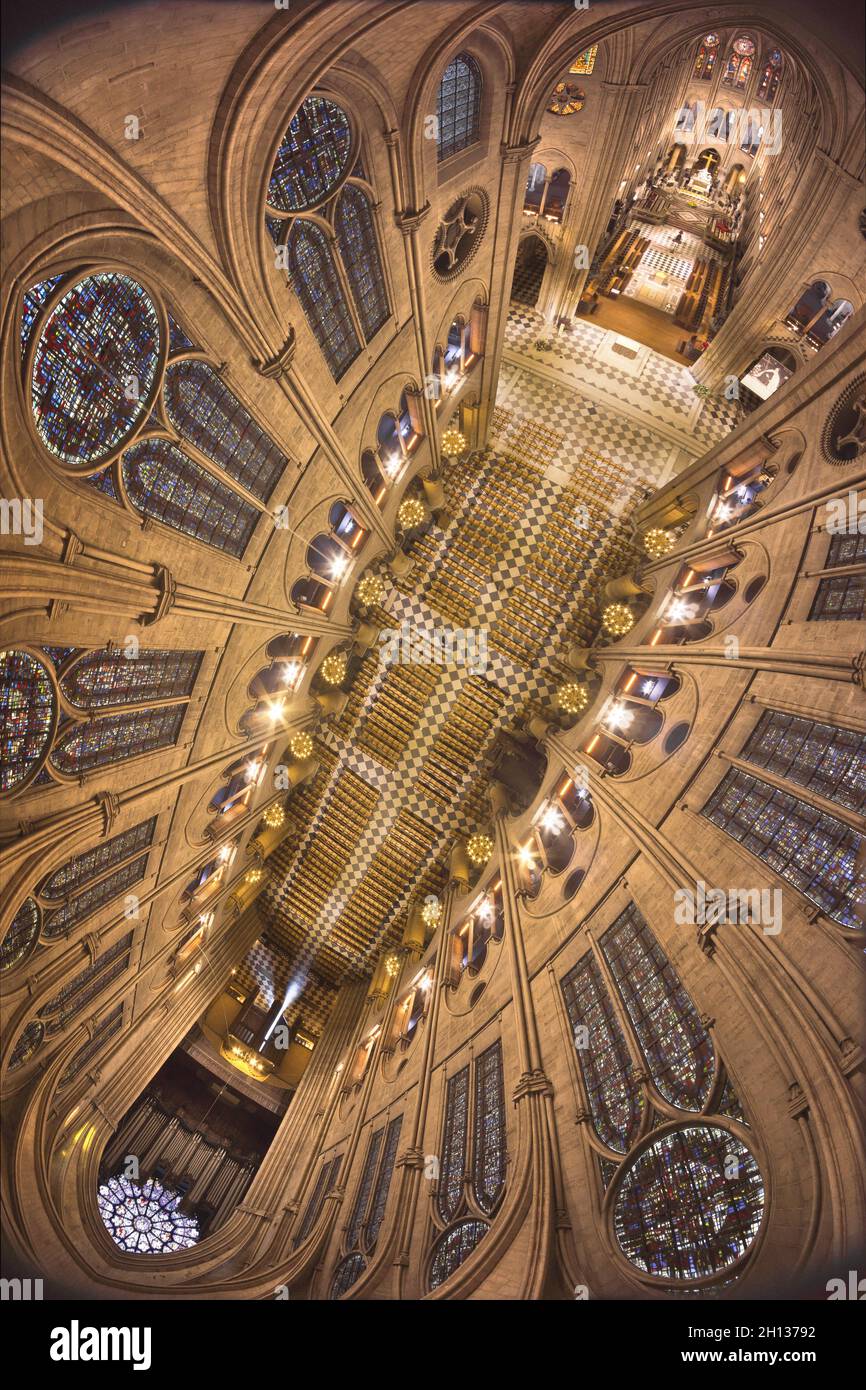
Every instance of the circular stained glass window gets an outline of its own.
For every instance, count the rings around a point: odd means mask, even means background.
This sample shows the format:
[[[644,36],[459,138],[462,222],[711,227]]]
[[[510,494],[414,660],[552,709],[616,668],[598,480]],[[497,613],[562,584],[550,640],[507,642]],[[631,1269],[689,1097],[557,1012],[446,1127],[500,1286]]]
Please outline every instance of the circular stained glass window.
[[[36,347],[31,376],[32,406],[37,430],[47,449],[66,464],[94,464],[111,455],[149,412],[158,368],[160,339],[157,309],[143,288],[128,277],[115,273],[97,273],[73,284],[48,316]]]
[[[51,736],[55,712],[55,698],[53,688],[46,668],[28,653],[16,650],[0,651],[0,745],[4,753],[0,765],[0,792],[8,792],[21,784],[46,751]]]
[[[198,1242],[200,1234],[197,1220],[179,1211],[182,1195],[162,1187],[153,1177],[142,1184],[118,1175],[99,1187],[97,1200],[101,1217],[112,1238],[119,1248],[129,1253],[162,1254],[189,1248]]]
[[[752,40],[747,37],[741,37],[736,39],[733,45],[734,52],[741,56],[752,56],[755,52],[755,45]]]
[[[714,47],[718,45],[719,39],[717,34],[713,33],[708,33],[703,40],[703,44],[707,47]]]
[[[585,104],[585,92],[575,84],[560,82],[554,88],[547,110],[552,114],[564,116],[579,112]]]
[[[458,1223],[443,1234],[436,1243],[431,1264],[430,1285],[434,1290],[447,1280],[467,1258],[490,1228],[485,1222],[471,1219],[467,1219]]]
[[[26,957],[38,937],[40,924],[38,906],[33,898],[27,898],[19,908],[0,946],[0,970],[9,970]]]
[[[352,142],[349,121],[345,112],[333,102],[321,96],[310,96],[305,100],[292,120],[278,150],[270,176],[267,201],[272,208],[285,213],[295,212],[314,207],[333,191],[343,175],[349,158]]]
[[[756,1162],[748,1148],[730,1132],[717,1126],[690,1125],[656,1140],[628,1168],[620,1181],[614,1207],[614,1229],[621,1249],[632,1264],[649,1275],[690,1281],[726,1270],[746,1253],[759,1231],[764,1205],[764,1184]]]

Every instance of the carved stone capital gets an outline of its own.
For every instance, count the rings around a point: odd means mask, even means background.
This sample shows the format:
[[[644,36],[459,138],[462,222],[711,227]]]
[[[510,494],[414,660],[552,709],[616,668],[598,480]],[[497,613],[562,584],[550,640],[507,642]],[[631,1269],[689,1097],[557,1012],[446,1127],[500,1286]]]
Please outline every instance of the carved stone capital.
[[[430,203],[426,202],[420,210],[405,209],[394,212],[394,222],[403,235],[407,236],[418,230],[430,211]]]
[[[152,615],[144,616],[141,620],[143,626],[152,626],[165,616],[173,606],[176,594],[176,583],[167,567],[160,564],[154,564],[154,573],[160,593],[157,606]]]
[[[270,378],[277,378],[291,370],[296,346],[296,337],[294,329],[290,327],[289,332],[284,344],[272,357],[262,360],[254,359],[253,364],[261,375]]]

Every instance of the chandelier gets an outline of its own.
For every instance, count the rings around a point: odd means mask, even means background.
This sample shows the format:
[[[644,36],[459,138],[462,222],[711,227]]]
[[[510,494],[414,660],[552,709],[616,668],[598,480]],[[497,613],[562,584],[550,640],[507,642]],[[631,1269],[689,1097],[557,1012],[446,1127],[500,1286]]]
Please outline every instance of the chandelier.
[[[605,631],[612,636],[620,637],[629,632],[634,625],[634,616],[631,610],[627,605],[620,603],[614,603],[606,606],[603,611],[602,622]]]
[[[408,498],[403,501],[398,511],[398,521],[403,530],[408,530],[423,523],[425,511],[423,503],[418,498]]]
[[[368,572],[362,576],[356,591],[358,600],[362,605],[375,606],[382,598],[384,591],[384,582],[380,576],[372,572]]]
[[[670,553],[675,543],[673,535],[664,529],[652,528],[645,533],[642,539],[645,552],[653,559],[658,559]]]
[[[277,828],[282,826],[285,821],[285,811],[283,807],[279,805],[273,805],[266,810],[263,818],[266,825],[270,828]]]
[[[476,866],[482,865],[488,861],[493,851],[494,846],[491,838],[485,833],[475,833],[470,838],[467,844],[467,852],[470,862]]]
[[[293,756],[301,761],[308,759],[313,753],[314,745],[312,737],[306,731],[300,731],[293,736],[290,741],[290,748]]]
[[[323,662],[321,668],[322,677],[327,684],[333,686],[339,686],[345,678],[347,670],[347,658],[344,652],[329,654]]]
[[[466,448],[466,440],[463,434],[457,428],[449,428],[443,433],[441,443],[443,453],[447,456],[452,457],[462,454]]]
[[[557,694],[559,706],[567,714],[578,714],[585,710],[589,702],[589,692],[584,684],[577,682],[568,682],[559,687]]]

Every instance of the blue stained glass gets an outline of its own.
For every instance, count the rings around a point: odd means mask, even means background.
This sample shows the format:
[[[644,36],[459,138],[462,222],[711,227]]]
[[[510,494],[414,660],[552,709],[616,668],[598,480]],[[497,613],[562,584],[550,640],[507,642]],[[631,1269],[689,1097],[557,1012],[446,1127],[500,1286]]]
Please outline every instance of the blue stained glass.
[[[482,80],[477,64],[469,55],[463,54],[457,56],[446,68],[440,83],[437,100],[438,132],[438,159],[441,160],[476,143],[479,139]]]
[[[587,1091],[595,1130],[602,1142],[615,1151],[625,1153],[638,1136],[642,1117],[643,1099],[641,1089],[635,1078],[628,1048],[598,966],[589,954],[561,982],[572,1030],[585,1029],[585,1033],[575,1031],[576,1050]]]
[[[169,418],[178,431],[229,475],[262,501],[267,500],[289,461],[253,419],[209,364],[193,360],[185,360],[168,367],[165,378],[164,397]]]
[[[331,250],[321,229],[310,222],[298,221],[293,225],[289,241],[292,286],[300,301],[309,325],[317,339],[335,379],[340,379],[360,351],[360,346],[333,259]]]
[[[467,1153],[467,1134],[469,1087],[469,1068],[465,1067],[448,1080],[446,1095],[445,1120],[438,1197],[438,1205],[443,1221],[450,1221],[457,1213],[462,1199]]]
[[[4,971],[14,967],[29,954],[39,936],[40,922],[38,906],[32,897],[28,897],[19,908],[0,945],[0,970]]]
[[[101,907],[142,880],[146,874],[148,855],[144,855],[122,866],[97,883],[85,889],[70,901],[47,915],[43,934],[46,939],[55,939],[68,933],[72,927],[94,913]]]
[[[239,496],[225,483],[211,474],[174,445],[165,440],[151,439],[132,446],[124,455],[122,469],[124,484],[131,502],[138,510],[161,521],[176,530],[236,557],[242,555],[253,533],[260,514],[253,504]]]
[[[349,184],[341,193],[337,206],[335,222],[339,248],[366,340],[368,344],[389,317],[389,309],[371,211],[367,197],[362,190]]]
[[[52,1022],[51,1032],[59,1031],[88,1004],[106,989],[110,983],[121,975],[128,966],[133,933],[129,932],[102,953],[83,970],[65,984],[56,996],[40,1009],[40,1017],[58,1015]]]
[[[44,754],[50,737],[55,709],[55,697],[47,669],[27,652],[9,649],[0,652],[0,779],[0,792],[10,791],[20,784]]]
[[[826,912],[828,916],[848,928],[863,927],[862,901],[866,882],[863,872],[864,837],[842,821],[746,773],[731,768],[709,799],[701,813],[762,861],[768,867]]]
[[[359,1244],[361,1230],[365,1217],[375,1175],[380,1151],[385,1131],[383,1126],[372,1134],[369,1144],[358,1190],[347,1231],[346,1240],[347,1247],[351,1249]]]
[[[505,1109],[501,1044],[497,1041],[479,1056],[475,1065],[475,1112],[473,1182],[475,1197],[480,1207],[487,1213],[492,1212],[504,1187],[506,1167]]]
[[[122,650],[93,652],[78,660],[62,677],[60,683],[62,692],[71,705],[87,710],[102,707],[144,703],[161,699],[175,699],[191,695],[202,659],[202,652],[181,650],[139,650],[133,657]]]
[[[742,755],[746,760],[779,776],[810,789],[819,796],[852,810],[859,810],[866,806],[866,736],[855,731],[773,710],[765,710],[745,746]]]
[[[278,151],[270,177],[267,201],[272,207],[284,212],[300,211],[315,206],[334,188],[342,175],[348,161],[351,145],[351,131],[346,113],[333,102],[323,97],[312,95],[305,100],[291,121]]]
[[[52,292],[62,279],[63,275],[58,275],[33,285],[24,295],[22,301],[22,316],[20,338],[20,348],[23,357],[28,347],[34,324]]]
[[[179,735],[186,709],[185,705],[133,711],[101,718],[74,727],[58,738],[52,757],[53,763],[62,774],[75,775],[138,755],[174,745]]]
[[[460,1222],[442,1235],[436,1242],[431,1263],[430,1284],[432,1289],[436,1289],[454,1273],[473,1251],[489,1229],[486,1222],[468,1219]]]
[[[77,1051],[72,1060],[62,1073],[58,1083],[59,1089],[67,1086],[74,1078],[102,1049],[108,1041],[120,1031],[123,1018],[123,1004],[121,1003],[95,1025],[93,1035],[87,1043]]]
[[[195,345],[185,333],[171,314],[168,315],[169,327],[170,349],[172,353],[176,353],[195,350]]]
[[[174,1252],[195,1246],[200,1237],[197,1219],[180,1211],[181,1194],[165,1188],[153,1177],[142,1184],[118,1175],[99,1187],[97,1197],[101,1217],[112,1239],[121,1250],[130,1253],[156,1255]]]
[[[297,1235],[294,1240],[294,1247],[300,1245],[310,1232],[317,1221],[327,1195],[336,1184],[343,1155],[338,1155],[322,1164],[316,1183],[310,1197]]]
[[[157,817],[153,817],[100,843],[69,860],[46,879],[39,889],[39,896],[44,899],[62,899],[79,890],[109,868],[114,866],[137,851],[151,845]]]
[[[120,501],[112,476],[110,467],[97,474],[88,475],[83,481],[112,500],[119,503]]]
[[[631,1263],[649,1275],[688,1280],[712,1275],[726,1269],[743,1256],[758,1234],[764,1203],[764,1183],[753,1155],[739,1139],[719,1127],[690,1126],[658,1139],[628,1167],[619,1182],[614,1211],[614,1228],[621,1248]]]
[[[379,1235],[384,1215],[395,1162],[402,1122],[402,1117],[398,1117],[389,1124],[381,1163],[365,1232],[365,1245],[368,1251],[373,1250]]]
[[[51,646],[44,646],[43,650],[50,658],[56,667],[60,667],[65,660],[77,649],[73,647]]]
[[[357,1281],[366,1268],[367,1263],[364,1257],[358,1251],[349,1255],[338,1264],[333,1280],[329,1296],[331,1300],[337,1300],[351,1288]]]
[[[8,1067],[10,1072],[25,1064],[36,1052],[41,1045],[45,1034],[45,1026],[41,1021],[31,1020],[19,1036],[12,1051]]]
[[[42,441],[51,452],[67,464],[94,463],[112,453],[146,416],[156,379],[159,354],[159,328],[156,307],[138,283],[117,273],[98,273],[74,283],[47,317],[34,358],[31,381],[34,418]]]
[[[709,1098],[714,1072],[714,1053],[712,1042],[676,972],[637,909],[632,902],[600,939],[600,946],[607,959],[659,1092],[671,1104],[687,1110],[700,1110]]]

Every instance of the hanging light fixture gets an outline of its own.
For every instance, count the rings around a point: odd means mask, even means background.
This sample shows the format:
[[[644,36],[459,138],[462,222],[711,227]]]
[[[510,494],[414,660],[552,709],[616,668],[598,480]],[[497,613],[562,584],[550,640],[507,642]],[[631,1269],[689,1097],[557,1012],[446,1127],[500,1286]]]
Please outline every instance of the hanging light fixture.
[[[602,616],[602,623],[606,632],[615,637],[620,637],[629,632],[634,625],[634,616],[628,605],[620,603],[611,603],[604,608]]]
[[[330,653],[322,663],[321,670],[322,678],[329,685],[338,687],[345,678],[347,670],[347,658],[345,652]]]
[[[281,826],[285,823],[285,811],[283,807],[275,804],[270,807],[265,811],[263,819],[269,828],[277,828]]]
[[[360,603],[369,606],[373,606],[379,603],[384,593],[385,583],[379,575],[369,571],[362,576],[356,590],[357,599]]]
[[[398,511],[398,521],[403,530],[408,530],[423,523],[425,513],[425,509],[423,504],[419,499],[410,497],[403,501]]]
[[[313,739],[306,731],[300,731],[294,735],[290,741],[290,748],[293,756],[299,760],[304,761],[312,755],[314,747]]]
[[[460,455],[465,451],[467,442],[462,432],[455,428],[449,428],[443,432],[441,443],[442,451],[446,456],[453,457]]]
[[[643,535],[643,544],[645,552],[653,559],[658,559],[671,552],[675,543],[674,536],[669,532],[660,528],[652,528]]]
[[[470,837],[467,846],[467,852],[470,862],[476,866],[482,865],[488,861],[493,851],[494,846],[491,837],[483,833],[477,832]]]
[[[559,687],[557,696],[559,707],[567,714],[578,714],[585,710],[589,702],[589,693],[587,687],[579,682],[568,682]]]

